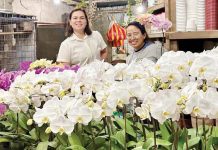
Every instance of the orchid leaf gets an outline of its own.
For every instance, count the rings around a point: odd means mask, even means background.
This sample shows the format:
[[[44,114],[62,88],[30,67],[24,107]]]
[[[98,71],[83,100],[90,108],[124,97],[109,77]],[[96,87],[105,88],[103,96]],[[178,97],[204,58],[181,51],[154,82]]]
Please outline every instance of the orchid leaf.
[[[68,142],[68,138],[66,134],[61,134],[63,135],[57,134],[56,135],[56,136],[59,141],[63,146],[67,146],[68,145],[67,140]]]
[[[193,138],[188,141],[188,145],[189,149],[190,149],[198,145],[200,141],[200,137],[195,137],[197,138]]]
[[[28,120],[26,116],[22,113],[19,113],[18,118],[19,121],[18,122],[20,127],[21,127],[26,130],[28,130],[27,124],[27,120]]]
[[[39,136],[41,141],[43,142],[48,141],[49,137],[49,136],[50,135],[45,133],[46,127],[47,126],[43,126],[43,127],[38,128],[38,132],[37,133]]]
[[[10,142],[10,140],[8,138],[0,137],[0,143],[6,142]]]
[[[168,140],[170,136],[170,134],[166,126],[166,123],[168,122],[163,123],[165,124],[160,124],[160,129],[163,140]]]
[[[118,131],[115,135],[111,136],[111,140],[112,139],[116,141],[124,148],[125,140],[125,132],[123,129],[122,131]]]
[[[212,136],[214,137],[218,137],[218,127],[216,126],[213,127]]]
[[[48,148],[48,141],[44,142],[40,142],[37,146],[36,150],[47,150]]]
[[[179,131],[180,136],[179,134],[178,145],[178,150],[183,150],[184,147],[186,147],[185,144],[186,138],[188,138],[187,135],[188,137],[188,132],[186,128],[184,128],[180,133]]]
[[[135,132],[131,125],[133,124],[127,119],[126,120],[126,132],[130,135],[134,137],[136,136]],[[116,117],[115,119],[115,123],[117,123],[121,129],[122,128],[124,131],[125,129],[125,124],[124,119],[123,119]]]
[[[213,137],[209,137],[207,140],[206,146],[206,150],[211,150],[211,149],[213,142]]]
[[[127,144],[127,146],[128,148],[133,147],[135,147],[137,143],[134,141],[129,141]]]
[[[165,149],[169,149],[172,144],[171,142],[170,144],[170,142],[166,140],[156,139],[156,144],[159,146],[163,146]],[[144,143],[143,148],[149,149],[154,146],[154,138],[148,138],[150,139],[146,139],[148,140]]]
[[[103,146],[105,143],[106,142],[104,138],[100,137],[96,137],[95,139],[94,137],[94,143],[91,139],[90,142],[91,142],[87,147],[86,146],[87,150],[91,150],[96,149],[103,147]]]
[[[36,128],[32,129],[29,133],[34,140],[37,140],[38,139],[36,129],[34,129]]]
[[[79,145],[75,145],[65,148],[65,150],[87,150],[85,148]]]
[[[72,133],[69,137],[68,135],[69,144],[70,142],[71,146],[76,145],[82,145],[80,140],[78,136],[73,132]]]

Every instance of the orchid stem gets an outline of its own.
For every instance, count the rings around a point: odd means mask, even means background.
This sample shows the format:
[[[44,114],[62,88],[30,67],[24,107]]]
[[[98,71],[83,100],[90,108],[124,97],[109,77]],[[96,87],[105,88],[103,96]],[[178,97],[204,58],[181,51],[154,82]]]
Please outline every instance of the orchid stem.
[[[16,133],[18,134],[19,122],[19,114],[17,112],[17,120]]]
[[[196,115],[196,136],[198,136],[198,117]]]
[[[154,150],[157,150],[156,135],[156,126],[154,118],[152,118],[153,127],[154,139]]]
[[[124,146],[125,150],[127,150],[127,146],[126,139],[127,141],[126,136],[126,106],[124,104],[123,110],[124,122],[124,126],[125,136],[124,140],[125,138]]]
[[[96,146],[96,145],[93,131],[91,122],[90,121],[90,125],[89,125],[91,133],[93,144],[95,148]]]
[[[164,41],[164,32],[162,27],[162,37],[163,35],[161,46],[161,57],[163,53]]]
[[[108,117],[107,119],[110,124],[110,128],[112,135],[114,134],[114,130],[113,123],[111,119],[111,117]]]
[[[186,127],[185,118],[183,113],[181,113],[182,116],[183,126],[186,130]],[[187,134],[185,138],[186,145],[186,149],[188,150],[188,131]]]
[[[143,121],[141,121],[142,129],[143,130],[144,142],[146,141],[146,135],[145,128],[143,124]]]
[[[142,127],[143,132],[144,142],[146,141],[146,134],[144,124],[142,120],[140,120],[139,116],[138,118],[135,112],[136,119],[138,123],[138,121],[139,119]],[[136,103],[136,107],[140,107],[140,104],[138,98],[135,97]],[[137,131],[136,133],[136,138],[137,136]],[[135,109],[135,108],[134,107],[134,109]]]
[[[108,132],[109,138],[109,146],[110,148],[108,149],[112,150],[111,141],[111,137],[110,128],[107,122],[106,117],[103,118],[105,119],[103,119],[105,124],[106,124]]]
[[[205,146],[204,144],[205,148],[204,149],[206,150],[206,143],[207,139],[206,134],[205,123],[205,119],[203,117],[203,130],[204,136]]]

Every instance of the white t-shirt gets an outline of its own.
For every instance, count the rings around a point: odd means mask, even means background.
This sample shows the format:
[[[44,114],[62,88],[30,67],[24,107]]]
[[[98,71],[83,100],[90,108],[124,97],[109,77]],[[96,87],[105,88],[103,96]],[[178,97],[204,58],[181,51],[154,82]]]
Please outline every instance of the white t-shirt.
[[[81,66],[82,66],[91,62],[95,60],[96,59],[101,59],[100,56],[100,51],[106,48],[107,46],[103,39],[101,35],[98,31],[92,31],[92,34],[90,35],[86,35],[83,40],[79,38],[74,34],[63,41],[61,44],[57,58],[57,62],[67,62],[71,64],[71,65],[75,65],[77,64]]]

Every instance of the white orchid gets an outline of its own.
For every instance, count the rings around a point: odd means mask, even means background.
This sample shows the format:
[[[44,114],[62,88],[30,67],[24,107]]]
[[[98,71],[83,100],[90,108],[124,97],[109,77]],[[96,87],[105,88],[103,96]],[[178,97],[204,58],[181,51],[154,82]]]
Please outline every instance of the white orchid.
[[[58,96],[59,92],[62,90],[62,86],[60,84],[54,83],[50,83],[52,84],[47,84],[41,87],[41,92],[46,95]]]
[[[140,80],[135,80],[129,81],[128,80],[127,85],[126,87],[132,97],[136,97],[139,99],[137,100],[143,101],[143,100],[145,96],[146,95],[151,92],[152,92],[152,88],[149,86],[148,85],[147,81],[144,79],[138,79]]]
[[[176,99],[180,98],[178,97],[180,96],[178,91],[176,90],[162,90],[158,92],[156,92],[155,100],[154,98],[152,105],[151,103],[150,107],[150,111],[152,116],[153,117],[158,120],[161,124],[167,119],[172,119],[174,121],[178,121],[180,117],[180,113],[179,108],[176,103]]]
[[[192,67],[190,69],[190,75],[194,76],[192,77],[197,77],[199,79],[207,79],[209,75],[210,78],[210,75],[215,74],[217,71],[218,63],[217,58],[206,55],[202,55],[195,59],[195,61],[193,63]]]
[[[44,104],[42,109],[36,108],[36,111],[34,115],[33,116],[34,121],[40,126],[45,123],[49,123],[57,118],[62,116],[63,118],[66,115],[68,110],[70,106],[69,104],[71,100],[66,97],[67,98],[63,98],[63,100],[59,100],[59,98],[58,97],[54,97],[50,100],[49,100]]]
[[[53,133],[60,133],[62,135],[64,133],[68,134],[69,135],[73,132],[74,128],[74,123],[68,119],[62,116],[61,116],[57,118],[56,118],[50,122],[50,128]]]
[[[70,120],[74,123],[77,124],[75,123],[80,123],[85,125],[89,125],[88,124],[92,119],[92,113],[88,106],[84,105],[80,107],[75,107],[72,109],[68,111],[67,115]]]
[[[144,104],[142,104],[141,107],[137,107],[135,110],[136,114],[140,117],[141,120],[150,119],[148,120],[152,119],[150,117],[149,106],[148,106]]]
[[[61,85],[64,90],[66,90],[70,89],[70,88],[72,85],[74,79],[76,75],[76,73],[74,71],[70,70],[65,70],[62,72],[55,71],[53,72],[49,72],[47,75],[48,78],[50,83],[56,83]]]
[[[202,117],[206,117],[208,114],[211,108],[211,106],[209,102],[206,98],[208,93],[201,90],[198,90],[195,92],[190,96],[189,97],[187,103],[186,101],[186,106],[184,110],[182,111],[186,114],[191,114],[191,113],[195,115],[196,116]]]
[[[118,106],[122,108],[124,105],[125,104],[129,104],[130,94],[126,88],[126,84],[118,83],[120,84],[114,84],[114,86],[112,86],[109,92],[108,101],[107,99],[107,104],[111,109],[115,109]]]

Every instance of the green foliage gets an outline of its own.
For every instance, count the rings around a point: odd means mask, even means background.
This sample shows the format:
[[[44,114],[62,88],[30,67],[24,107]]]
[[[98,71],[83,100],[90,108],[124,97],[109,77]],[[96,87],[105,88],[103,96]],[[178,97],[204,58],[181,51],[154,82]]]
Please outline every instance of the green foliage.
[[[35,150],[72,150],[106,150],[104,149],[121,150],[126,148],[129,149],[144,149],[148,150],[154,148],[154,134],[153,132],[154,126],[150,124],[146,121],[142,122],[134,119],[133,114],[127,113],[126,124],[124,119],[117,116],[113,117],[107,117],[102,121],[91,121],[87,126],[80,124],[76,124],[74,131],[70,135],[57,133],[57,134],[52,133],[46,134],[45,131],[49,125],[47,123],[38,128],[38,125],[34,124],[28,126],[27,121],[33,113],[33,109],[31,114],[20,113],[18,114],[8,111],[4,116],[0,118],[0,128],[2,132],[0,132],[0,144],[4,143],[14,150],[22,149]],[[214,150],[218,149],[218,128],[209,126],[199,126],[197,131],[197,128],[185,129],[187,128],[181,129],[176,122],[166,121],[162,124],[157,124],[156,129],[156,142],[158,149],[165,150],[170,150],[176,148],[179,150],[186,150],[186,148],[196,150],[201,149],[210,150]],[[146,140],[144,138],[144,132],[145,130]]]
[[[87,7],[88,6],[85,0],[81,0],[76,6],[76,8],[83,8],[83,9]]]
[[[133,123],[131,122],[127,119],[126,120],[126,130],[127,128],[126,132],[130,135],[134,137],[136,136],[136,134],[133,128],[132,127]],[[118,125],[118,127],[122,128],[120,129],[125,129],[125,123],[124,119],[123,119],[116,117],[115,116],[115,120],[114,123]]]
[[[68,139],[71,146],[76,145],[80,145],[81,146],[82,145],[78,136],[73,132],[70,136],[68,134]]]

